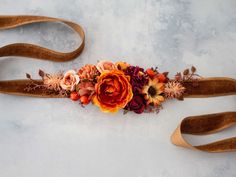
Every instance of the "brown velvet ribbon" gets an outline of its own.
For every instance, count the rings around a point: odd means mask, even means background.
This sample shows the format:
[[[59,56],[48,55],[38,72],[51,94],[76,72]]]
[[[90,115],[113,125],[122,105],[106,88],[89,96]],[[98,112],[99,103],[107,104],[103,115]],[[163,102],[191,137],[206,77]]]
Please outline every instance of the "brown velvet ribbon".
[[[84,32],[81,26],[73,22],[61,19],[41,16],[27,16],[0,16],[0,30],[9,29],[24,25],[42,22],[52,22],[63,23],[71,28],[78,33],[82,41],[79,47],[74,51],[67,53],[62,53],[35,45],[32,44],[20,43],[11,44],[0,48],[0,57],[11,56],[20,56],[52,61],[61,62],[72,60],[79,56],[84,48],[85,36]],[[217,132],[236,124],[236,112],[223,112],[223,113],[195,116],[188,117],[182,120],[182,121],[171,137],[172,143],[178,146],[210,152],[225,152],[236,151],[236,137],[234,137],[199,146],[194,146],[190,144],[184,139],[183,134],[203,135]],[[197,84],[192,81],[183,82],[186,89],[184,97],[187,98],[203,98],[217,96],[236,95],[236,80],[234,79],[223,77],[216,77],[214,78],[208,78],[200,79]],[[53,93],[47,94],[40,88],[30,92],[24,89],[30,84],[31,80],[10,80],[0,81],[0,93],[26,96],[50,98],[58,98],[63,96]],[[42,84],[42,81],[38,80],[38,84]]]

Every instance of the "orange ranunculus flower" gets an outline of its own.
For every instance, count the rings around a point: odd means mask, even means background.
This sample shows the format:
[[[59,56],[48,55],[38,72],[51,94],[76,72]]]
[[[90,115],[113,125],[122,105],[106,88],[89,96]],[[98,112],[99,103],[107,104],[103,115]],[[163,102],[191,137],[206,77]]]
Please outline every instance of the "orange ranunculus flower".
[[[132,87],[129,81],[129,78],[122,72],[124,71],[116,70],[112,70],[110,71],[104,71],[99,77],[97,81],[96,88],[96,94],[93,98],[93,103],[98,106],[99,106],[102,111],[105,112],[116,112],[120,109],[124,108],[128,102],[132,99],[133,95],[132,91]]]

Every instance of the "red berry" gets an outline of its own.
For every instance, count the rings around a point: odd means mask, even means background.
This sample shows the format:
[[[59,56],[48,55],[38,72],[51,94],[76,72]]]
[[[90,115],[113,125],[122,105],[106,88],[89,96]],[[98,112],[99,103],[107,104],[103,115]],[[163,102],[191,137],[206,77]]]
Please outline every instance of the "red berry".
[[[81,103],[85,105],[87,105],[90,101],[87,96],[81,96],[80,99]]]
[[[71,92],[70,96],[71,100],[75,101],[79,100],[80,97],[79,96],[77,92]]]

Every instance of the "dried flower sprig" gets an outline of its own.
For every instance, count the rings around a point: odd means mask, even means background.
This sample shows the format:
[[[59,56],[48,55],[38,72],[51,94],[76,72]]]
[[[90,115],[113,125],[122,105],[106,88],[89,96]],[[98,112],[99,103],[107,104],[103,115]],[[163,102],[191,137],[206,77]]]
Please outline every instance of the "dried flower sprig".
[[[41,78],[42,82],[38,82],[38,80],[36,80],[32,79],[31,75],[27,73],[26,74],[26,78],[28,78],[31,82],[25,89],[26,91],[31,92],[36,90],[37,89],[41,89],[43,92],[44,93],[49,95],[53,93],[53,94],[60,95],[66,97],[68,97],[69,93],[61,88],[60,83],[63,77],[63,75],[62,73],[52,74],[45,73],[44,71],[40,70],[39,70],[38,74]]]
[[[175,80],[178,81],[182,82],[186,81],[190,81],[195,80],[201,78],[203,78],[195,72],[197,71],[196,69],[193,65],[189,70],[188,68],[183,71],[182,73],[180,72],[178,72],[175,76]]]

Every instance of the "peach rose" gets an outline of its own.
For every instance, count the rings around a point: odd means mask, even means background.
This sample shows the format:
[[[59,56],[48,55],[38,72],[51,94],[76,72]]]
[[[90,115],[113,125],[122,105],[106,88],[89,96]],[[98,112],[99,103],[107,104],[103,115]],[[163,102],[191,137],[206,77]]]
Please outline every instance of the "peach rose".
[[[108,71],[116,69],[115,64],[110,61],[103,60],[99,62],[98,62],[96,66],[97,70],[101,73],[105,71]]]
[[[64,74],[64,76],[62,80],[61,79],[60,86],[63,87],[61,88],[65,90],[74,91],[76,87],[76,86],[79,82],[80,80],[78,75],[77,74],[74,70],[70,70],[68,71]]]
[[[132,99],[133,95],[132,91],[132,87],[129,81],[129,78],[122,72],[124,71],[116,70],[112,70],[110,71],[106,71],[102,73],[98,79],[97,83],[95,87],[96,93],[94,97],[93,98],[93,103],[99,107],[104,112],[116,112],[120,109],[124,108],[131,99]]]

